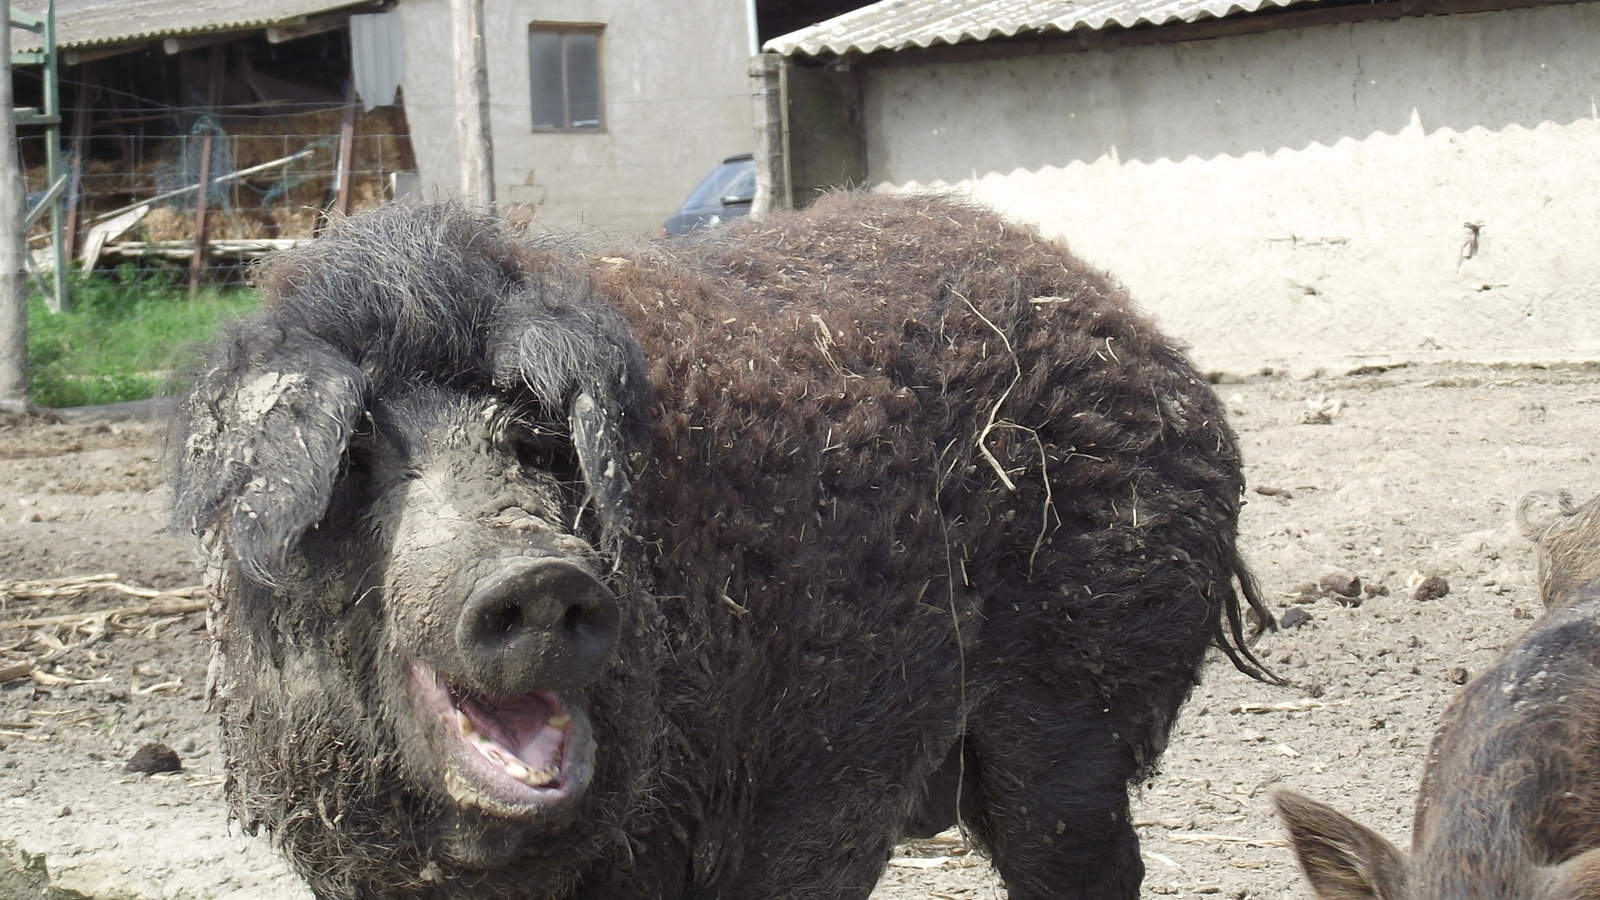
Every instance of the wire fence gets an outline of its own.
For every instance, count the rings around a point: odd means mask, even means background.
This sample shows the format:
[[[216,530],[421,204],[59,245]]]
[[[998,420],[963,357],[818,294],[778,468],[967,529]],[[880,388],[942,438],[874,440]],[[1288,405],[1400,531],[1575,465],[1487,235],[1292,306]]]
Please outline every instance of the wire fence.
[[[392,196],[391,175],[407,169],[410,153],[386,109],[356,117],[347,174],[340,171],[343,107],[272,116],[192,116],[182,133],[157,139],[95,134],[96,154],[74,154],[70,137],[67,141],[68,220],[73,232],[63,243],[79,266],[101,269],[131,264],[143,267],[189,266],[194,256],[203,158],[207,181],[203,278],[213,282],[240,281],[251,259],[314,235],[334,208],[342,178],[346,178],[346,213],[366,212]],[[45,216],[30,235],[30,247],[48,270],[50,239]],[[49,187],[44,165],[30,165],[24,173],[31,204]],[[43,137],[23,134],[23,158],[43,158],[26,145]],[[104,152],[109,142],[122,142],[122,152],[114,157]]]

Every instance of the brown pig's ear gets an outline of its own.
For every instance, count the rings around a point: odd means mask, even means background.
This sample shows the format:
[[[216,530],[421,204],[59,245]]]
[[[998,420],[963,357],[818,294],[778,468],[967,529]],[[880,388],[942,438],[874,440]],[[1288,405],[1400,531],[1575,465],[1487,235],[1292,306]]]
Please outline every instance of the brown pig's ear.
[[[1279,815],[1289,832],[1295,853],[1311,887],[1320,900],[1404,900],[1406,885],[1406,860],[1404,854],[1381,835],[1328,807],[1287,790],[1274,791],[1273,799]]]
[[[173,458],[173,526],[198,537],[204,554],[210,533],[222,528],[243,574],[260,585],[279,585],[292,547],[326,513],[351,435],[363,408],[364,380],[359,369],[324,345],[309,344],[256,360],[221,360],[201,373],[175,417],[169,451]]]

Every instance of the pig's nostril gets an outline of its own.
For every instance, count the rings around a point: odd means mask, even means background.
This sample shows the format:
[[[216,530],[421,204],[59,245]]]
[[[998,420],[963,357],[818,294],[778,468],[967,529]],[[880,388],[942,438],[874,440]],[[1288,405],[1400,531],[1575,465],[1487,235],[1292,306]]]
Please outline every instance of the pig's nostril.
[[[489,614],[487,623],[489,632],[499,634],[508,634],[518,629],[524,618],[523,611],[520,605],[511,604]]]
[[[563,626],[568,633],[577,633],[584,624],[587,617],[582,607],[576,603],[567,608],[563,620]]]

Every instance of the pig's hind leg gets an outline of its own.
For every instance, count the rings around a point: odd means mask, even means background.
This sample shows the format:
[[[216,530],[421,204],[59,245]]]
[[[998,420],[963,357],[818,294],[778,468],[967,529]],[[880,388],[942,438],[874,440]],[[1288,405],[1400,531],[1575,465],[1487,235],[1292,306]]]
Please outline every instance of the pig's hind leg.
[[[1140,769],[1118,729],[1125,725],[1097,699],[1065,705],[1056,692],[1011,685],[974,716],[966,746],[967,784],[977,795],[961,803],[969,830],[990,855],[1013,900],[1041,898],[1104,898],[1108,900],[1135,900],[1144,870],[1129,813],[1128,782]]]
[[[1178,710],[1193,687],[1210,631],[1205,596],[1178,567],[1129,568],[1113,566],[1090,580],[1094,590],[1024,585],[988,598],[977,658],[969,661],[969,696],[976,697],[965,720],[967,777],[975,792],[970,815],[963,797],[963,813],[974,836],[989,851],[1014,900],[1038,898],[1101,898],[1131,900],[1137,897],[1144,870],[1129,812],[1128,787],[1153,770]],[[1062,600],[1070,595],[1084,598],[1064,610]]]

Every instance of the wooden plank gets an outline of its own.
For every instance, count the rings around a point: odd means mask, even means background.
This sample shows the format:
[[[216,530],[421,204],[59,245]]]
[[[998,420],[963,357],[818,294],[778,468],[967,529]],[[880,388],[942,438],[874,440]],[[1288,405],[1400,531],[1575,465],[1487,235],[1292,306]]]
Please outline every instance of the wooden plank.
[[[62,238],[62,251],[69,262],[74,256],[78,226],[78,215],[81,196],[78,189],[81,179],[83,162],[81,153],[74,151],[69,168],[66,185],[67,206]]]
[[[65,191],[67,177],[64,173],[52,182],[41,197],[25,215],[24,227],[30,226],[46,213]]]
[[[417,163],[411,137],[408,120],[404,104],[404,95],[403,88],[398,88],[396,101],[389,109],[392,129],[395,136],[401,169],[405,171],[417,171]]]
[[[246,36],[247,32],[235,31],[214,32],[178,37],[169,37],[162,40],[162,46],[166,55],[176,55],[183,52],[211,47],[231,42]]]
[[[349,211],[351,172],[354,153],[354,144],[357,102],[357,97],[353,72],[351,73],[343,121],[341,126],[338,165],[336,177],[337,185],[334,208],[340,216],[347,216]]]
[[[72,161],[68,185],[66,219],[62,238],[64,258],[70,260],[74,258],[79,222],[79,212],[81,197],[80,186],[89,125],[93,115],[92,110],[98,91],[86,72],[78,93],[78,107],[74,122],[72,138]]]
[[[118,44],[108,47],[73,49],[62,51],[61,61],[67,66],[76,66],[122,55],[151,49],[150,42],[138,42]]]
[[[350,12],[345,11],[340,13],[310,18],[300,16],[298,22],[273,26],[266,29],[266,37],[269,43],[277,44],[348,27]]]
[[[242,259],[253,259],[300,245],[303,241],[299,239],[211,239],[205,246],[207,257],[212,258],[220,256]],[[122,241],[106,244],[100,253],[125,257],[151,257],[176,260],[192,259],[194,252],[194,242],[181,240],[156,242],[134,241]]]

